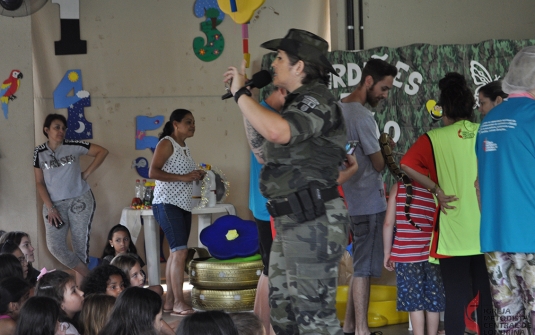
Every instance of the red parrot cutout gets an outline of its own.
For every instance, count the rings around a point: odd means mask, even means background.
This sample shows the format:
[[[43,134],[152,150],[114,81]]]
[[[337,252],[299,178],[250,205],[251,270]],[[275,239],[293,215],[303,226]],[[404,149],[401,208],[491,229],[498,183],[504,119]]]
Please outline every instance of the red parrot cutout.
[[[0,99],[5,118],[8,119],[8,105],[9,101],[16,99],[15,93],[16,93],[20,85],[20,80],[23,76],[20,70],[12,70],[9,77],[4,81],[0,88]]]

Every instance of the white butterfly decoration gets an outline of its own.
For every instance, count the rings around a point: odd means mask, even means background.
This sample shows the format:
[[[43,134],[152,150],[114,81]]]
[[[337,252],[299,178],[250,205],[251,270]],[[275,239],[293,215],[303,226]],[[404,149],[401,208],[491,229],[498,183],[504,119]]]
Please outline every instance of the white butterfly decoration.
[[[497,80],[501,77],[496,74],[493,80],[487,69],[480,63],[476,61],[472,60],[470,63],[470,72],[474,83],[477,87],[474,94],[475,102],[474,109],[480,107],[479,101],[479,97],[478,95],[480,88],[489,83]]]

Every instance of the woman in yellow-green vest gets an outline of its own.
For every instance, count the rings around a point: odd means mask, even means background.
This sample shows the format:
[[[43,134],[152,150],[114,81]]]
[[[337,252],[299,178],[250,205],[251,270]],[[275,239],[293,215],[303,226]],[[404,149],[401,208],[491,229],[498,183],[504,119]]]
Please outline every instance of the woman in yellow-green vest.
[[[432,130],[421,136],[408,151],[401,161],[402,168],[410,178],[419,182],[434,194],[440,210],[436,212],[434,234],[430,252],[432,256],[439,258],[446,298],[445,321],[445,330],[447,335],[463,335],[466,328],[476,331],[480,334],[493,334],[495,327],[489,281],[484,258],[480,251],[479,235],[480,223],[480,213],[474,186],[477,175],[477,164],[475,152],[475,143],[479,124],[472,122],[473,116],[474,98],[463,76],[457,73],[449,73],[439,81],[440,97],[438,104],[442,107],[444,127]]]

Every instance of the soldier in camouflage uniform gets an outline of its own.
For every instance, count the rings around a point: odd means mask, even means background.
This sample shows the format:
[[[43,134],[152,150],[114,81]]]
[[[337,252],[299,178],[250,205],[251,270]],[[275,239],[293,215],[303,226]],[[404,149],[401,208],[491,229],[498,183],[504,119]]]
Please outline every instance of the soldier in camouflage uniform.
[[[276,334],[343,334],[336,316],[335,301],[338,273],[338,265],[347,242],[348,217],[346,208],[337,191],[338,166],[343,162],[345,155],[346,131],[341,111],[334,97],[328,90],[329,72],[337,74],[326,58],[328,43],[319,37],[306,31],[291,29],[285,37],[263,43],[262,47],[279,52],[272,65],[274,72],[274,84],[285,89],[289,92],[280,114],[269,112],[250,97],[250,92],[244,86],[244,64],[240,70],[231,66],[225,74],[225,81],[232,81],[231,90],[244,116],[257,131],[266,139],[263,149],[265,164],[261,174],[261,191],[268,199],[268,209],[275,220],[276,235],[271,249],[269,274],[270,290],[271,322]]]

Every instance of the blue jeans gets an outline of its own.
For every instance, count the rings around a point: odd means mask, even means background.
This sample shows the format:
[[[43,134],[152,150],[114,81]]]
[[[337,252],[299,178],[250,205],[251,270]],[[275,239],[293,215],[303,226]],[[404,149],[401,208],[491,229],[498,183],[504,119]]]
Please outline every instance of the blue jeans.
[[[164,232],[170,247],[172,253],[178,250],[187,249],[187,243],[189,238],[191,227],[191,212],[182,209],[174,205],[168,204],[155,204],[152,206],[154,217]]]

